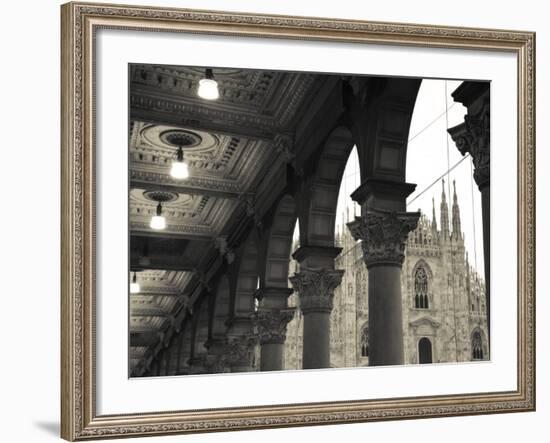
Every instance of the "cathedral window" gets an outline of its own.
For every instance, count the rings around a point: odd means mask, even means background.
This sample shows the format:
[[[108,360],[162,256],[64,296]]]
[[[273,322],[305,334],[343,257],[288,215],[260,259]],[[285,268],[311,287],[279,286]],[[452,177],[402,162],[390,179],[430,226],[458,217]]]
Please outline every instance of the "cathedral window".
[[[369,356],[368,335],[368,327],[366,326],[362,328],[361,335],[361,356],[363,357],[367,357]]]
[[[429,309],[428,290],[428,276],[426,271],[423,266],[419,266],[416,270],[414,278],[414,298],[415,308],[420,309]]]
[[[483,358],[483,351],[482,340],[481,335],[479,331],[475,331],[472,337],[472,356],[473,360],[482,360]]]

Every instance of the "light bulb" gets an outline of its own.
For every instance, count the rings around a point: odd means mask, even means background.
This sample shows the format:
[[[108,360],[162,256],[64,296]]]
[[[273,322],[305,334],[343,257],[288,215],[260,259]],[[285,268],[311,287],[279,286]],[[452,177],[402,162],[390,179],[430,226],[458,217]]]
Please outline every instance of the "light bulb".
[[[130,293],[135,294],[139,293],[140,291],[140,285],[141,284],[132,282],[131,284],[130,282]]]
[[[174,161],[172,164],[171,170],[170,172],[171,176],[177,179],[185,179],[189,177],[188,165],[184,162]]]
[[[209,100],[214,100],[219,98],[219,94],[218,85],[216,81],[212,79],[200,79],[199,83],[198,94],[201,98]]]
[[[134,272],[133,276],[132,281],[130,284],[130,293],[135,294],[139,293],[140,291],[140,287],[139,283],[137,283],[136,273]]]
[[[150,225],[151,228],[156,230],[160,230],[165,229],[166,225],[165,217],[161,215],[162,216],[158,216],[156,215],[151,218]]]
[[[214,80],[213,73],[212,69],[207,68],[205,72],[205,77],[199,81],[199,85],[198,92],[199,97],[209,100],[214,100],[219,98],[218,82]]]
[[[188,165],[184,160],[183,151],[182,146],[178,147],[177,158],[176,160],[172,162],[172,166],[170,172],[171,176],[177,179],[185,179],[189,177]]]
[[[151,228],[156,230],[160,230],[165,229],[166,225],[165,217],[163,216],[162,215],[162,207],[160,202],[159,202],[156,209],[156,215],[151,218],[150,225]]]

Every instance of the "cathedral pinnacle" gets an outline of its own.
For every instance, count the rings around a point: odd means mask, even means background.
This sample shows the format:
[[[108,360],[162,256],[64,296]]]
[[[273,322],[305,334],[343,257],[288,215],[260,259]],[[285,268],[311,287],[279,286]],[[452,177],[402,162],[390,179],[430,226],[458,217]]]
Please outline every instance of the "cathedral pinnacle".
[[[460,211],[456,191],[456,185],[453,179],[453,195],[452,218],[452,227],[453,231],[452,234],[455,239],[459,239],[462,237],[461,228]]]
[[[441,232],[442,238],[445,239],[449,237],[449,221],[448,208],[446,200],[445,187],[445,181],[443,178],[442,183],[442,190],[440,210]]]
[[[435,202],[433,196],[432,198],[432,227],[433,231],[437,231],[437,223],[435,209]]]

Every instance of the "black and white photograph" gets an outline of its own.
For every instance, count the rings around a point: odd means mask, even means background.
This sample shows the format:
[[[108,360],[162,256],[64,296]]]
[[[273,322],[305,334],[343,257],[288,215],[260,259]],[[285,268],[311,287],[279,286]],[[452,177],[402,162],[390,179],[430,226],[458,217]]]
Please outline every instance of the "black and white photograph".
[[[490,257],[490,82],[477,80],[370,76],[366,74],[279,71],[209,66],[129,64],[128,188],[129,252],[129,330],[128,369],[130,378],[247,372],[431,364],[461,364],[491,361],[489,269]]]

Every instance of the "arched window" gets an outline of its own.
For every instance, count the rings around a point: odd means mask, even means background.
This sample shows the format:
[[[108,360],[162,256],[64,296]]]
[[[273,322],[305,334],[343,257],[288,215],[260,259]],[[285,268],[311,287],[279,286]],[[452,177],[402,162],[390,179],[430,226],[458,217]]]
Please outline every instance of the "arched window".
[[[419,364],[428,364],[433,362],[432,357],[432,346],[431,342],[428,338],[424,337],[420,339],[418,346],[419,360]]]
[[[364,357],[368,357],[369,355],[368,334],[368,327],[366,326],[362,328],[361,335],[361,356]]]
[[[414,278],[415,279],[414,288],[414,298],[415,308],[420,309],[429,309],[428,290],[428,276],[424,266],[419,266],[416,270]]]
[[[483,358],[483,348],[481,335],[479,331],[475,331],[472,336],[472,356],[473,360],[482,360]]]

